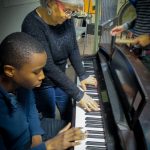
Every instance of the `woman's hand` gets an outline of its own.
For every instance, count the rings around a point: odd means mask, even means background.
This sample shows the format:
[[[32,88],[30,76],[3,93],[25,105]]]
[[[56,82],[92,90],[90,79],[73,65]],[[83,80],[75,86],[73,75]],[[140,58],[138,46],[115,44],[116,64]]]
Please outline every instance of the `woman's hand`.
[[[110,32],[111,35],[114,36],[119,36],[124,30],[123,26],[121,25],[119,26],[117,26],[113,28]]]
[[[96,87],[97,87],[97,82],[96,78],[92,77],[94,76],[89,76],[89,77],[85,79],[80,82],[81,84],[82,89],[85,90],[86,90],[86,85],[92,85]]]
[[[47,150],[64,150],[70,148],[68,147],[72,147],[80,144],[80,141],[85,139],[86,137],[86,133],[81,130],[81,128],[73,128],[75,127],[70,128],[71,126],[70,122],[65,128],[60,131],[58,135],[51,139],[47,141],[46,142],[46,146]]]
[[[79,101],[79,106],[85,110],[89,112],[92,111],[99,111],[100,109],[98,104],[96,104],[98,103],[94,101],[90,96],[85,93],[84,94],[83,98]]]

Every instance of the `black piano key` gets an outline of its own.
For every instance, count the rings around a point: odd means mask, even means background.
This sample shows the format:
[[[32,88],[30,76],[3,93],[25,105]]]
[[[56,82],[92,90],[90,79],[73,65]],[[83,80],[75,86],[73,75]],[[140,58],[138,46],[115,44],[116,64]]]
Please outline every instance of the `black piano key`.
[[[102,131],[96,130],[98,131],[94,130],[87,130],[87,133],[90,134],[104,134],[104,131]]]
[[[87,87],[86,85],[87,89],[96,89],[98,88],[93,85],[87,85]]]
[[[86,150],[106,150],[108,149],[104,147],[100,147],[96,146],[98,147],[94,146],[88,146],[87,145]]]
[[[85,120],[93,120],[94,122],[94,120],[98,121],[102,121],[102,118],[90,117],[85,117]]]
[[[87,138],[92,138],[101,139],[105,139],[104,133],[103,135],[87,135]]]
[[[94,67],[92,66],[84,66],[85,71],[88,71],[90,69],[94,71],[95,71]]]
[[[94,146],[98,145],[99,147],[99,145],[104,146],[106,146],[106,143],[104,142],[96,142],[92,141],[88,141],[87,140],[86,145],[96,145]]]
[[[85,124],[103,124],[103,121],[101,120],[99,121],[95,120],[97,121],[93,120],[95,121],[92,120],[90,121],[85,121]]]
[[[93,70],[94,72],[94,68],[91,64],[91,66],[89,65],[85,65],[84,67],[85,71],[89,69]]]
[[[84,91],[87,92],[92,92],[97,93],[99,92],[95,89],[88,89]]]
[[[86,64],[85,63],[84,68],[90,67],[88,68],[93,68],[94,70],[94,68],[93,64]]]
[[[97,95],[86,93],[94,99],[99,99],[99,96]]]
[[[104,128],[104,126],[100,124],[96,125],[90,124],[86,124],[85,127],[94,128]]]
[[[89,71],[85,73],[89,76],[91,76],[95,77],[96,76],[95,73],[89,70]],[[96,87],[96,89],[97,89],[97,88]]]
[[[93,86],[95,87],[88,87],[88,85],[86,85],[87,90],[97,90],[97,87]]]
[[[97,116],[102,116],[101,113],[101,111],[97,111],[99,112],[86,112],[85,115],[91,115],[94,116],[92,115]]]

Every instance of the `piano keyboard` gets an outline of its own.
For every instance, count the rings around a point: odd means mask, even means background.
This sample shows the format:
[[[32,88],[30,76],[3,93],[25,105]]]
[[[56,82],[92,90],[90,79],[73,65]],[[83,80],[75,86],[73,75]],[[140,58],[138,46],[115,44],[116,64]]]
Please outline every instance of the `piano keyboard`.
[[[78,106],[76,106],[75,123],[75,127],[82,127],[83,129],[83,130],[87,131],[87,138],[83,141],[81,141],[81,144],[77,146],[74,147],[74,150],[105,150],[107,149],[106,145],[105,136],[104,125],[103,118],[101,110],[97,112],[86,112]],[[99,104],[99,94],[97,88],[89,85],[88,87],[87,85],[87,89],[85,92],[93,98],[93,100],[97,101]],[[88,74],[95,77],[95,73],[93,61],[91,60],[85,60],[83,63],[85,70]],[[77,84],[79,87],[80,83],[79,78],[77,78]]]

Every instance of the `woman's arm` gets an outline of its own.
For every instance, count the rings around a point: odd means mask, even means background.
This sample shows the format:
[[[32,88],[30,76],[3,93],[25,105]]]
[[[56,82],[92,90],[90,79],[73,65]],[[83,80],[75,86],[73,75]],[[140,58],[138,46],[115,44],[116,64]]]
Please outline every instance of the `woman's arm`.
[[[73,44],[73,49],[71,50],[70,51],[69,59],[72,65],[75,70],[75,71],[79,77],[81,81],[82,80],[83,80],[87,78],[88,76],[85,72],[84,68],[82,64],[82,60],[80,55],[78,46],[76,38],[75,28],[74,25],[73,20],[70,20],[70,24],[69,24],[71,27],[71,31],[72,29],[71,33],[73,36],[73,41],[70,43]]]

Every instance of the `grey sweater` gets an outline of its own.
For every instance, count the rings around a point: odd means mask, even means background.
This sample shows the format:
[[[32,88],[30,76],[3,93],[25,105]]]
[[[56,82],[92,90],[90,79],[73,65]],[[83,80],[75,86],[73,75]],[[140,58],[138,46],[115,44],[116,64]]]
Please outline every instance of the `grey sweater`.
[[[83,92],[79,90],[79,89],[65,74],[65,68],[67,61],[68,57],[76,72],[80,79],[81,80],[82,80],[88,77],[87,76],[82,65],[81,59],[76,39],[74,24],[72,19],[66,20],[63,24],[55,26],[47,25],[37,14],[35,10],[33,11],[27,15],[23,22],[22,27],[22,31],[29,34],[42,43],[47,53],[48,58],[47,61],[46,65],[44,68],[44,72],[46,77],[43,82],[42,86],[57,86],[61,88],[67,93],[74,99],[78,101],[83,97]]]

